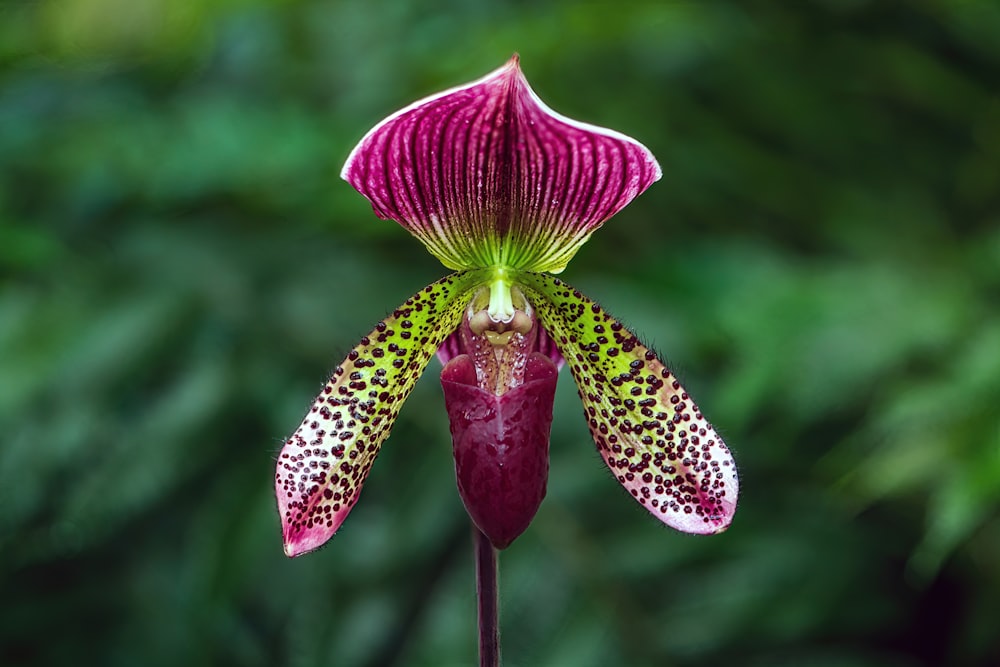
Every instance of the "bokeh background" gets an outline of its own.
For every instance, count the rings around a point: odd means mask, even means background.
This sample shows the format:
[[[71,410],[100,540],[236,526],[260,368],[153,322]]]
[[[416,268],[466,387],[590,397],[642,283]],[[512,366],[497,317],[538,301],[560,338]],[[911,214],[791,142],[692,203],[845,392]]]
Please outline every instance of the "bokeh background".
[[[439,0],[382,3],[243,0],[7,0],[0,16],[0,665],[448,666],[473,664],[476,652],[473,570],[468,524],[454,486],[449,437],[435,365],[416,386],[349,520],[326,549],[292,561],[283,557],[272,487],[274,456],[329,372],[374,322],[445,270],[397,225],[381,220],[337,174],[351,146],[380,118],[419,97],[479,77],[517,52],[539,96],[565,115],[622,130],[650,146],[666,176],[592,238],[562,276],[635,328],[668,359],[733,448],[742,472],[741,509],[727,534],[699,539],[665,530],[618,488],[594,451],[571,380],[564,372],[557,399],[548,496],[530,529],[501,555],[502,622],[506,665],[779,665],[904,667],[1000,664],[1000,4],[990,0],[608,3]]]

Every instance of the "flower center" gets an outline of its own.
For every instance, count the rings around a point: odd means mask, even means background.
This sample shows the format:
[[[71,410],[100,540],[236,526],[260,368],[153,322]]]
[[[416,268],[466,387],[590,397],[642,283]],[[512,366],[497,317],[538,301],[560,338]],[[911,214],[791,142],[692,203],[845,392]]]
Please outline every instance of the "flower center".
[[[476,295],[468,306],[465,318],[465,332],[462,337],[463,352],[472,357],[477,372],[478,384],[483,388],[499,395],[522,383],[525,365],[528,357],[535,350],[537,331],[534,310],[519,289],[510,285],[501,275]],[[493,312],[498,303],[504,317],[497,317]]]
[[[523,311],[525,299],[518,293],[520,304],[515,304],[511,284],[506,267],[497,265],[494,269],[493,278],[489,286],[489,301],[487,311],[489,318],[493,323],[508,324],[512,322],[519,311]],[[526,330],[521,332],[526,333]]]
[[[473,335],[487,337],[494,346],[506,345],[513,334],[518,333],[524,335],[528,334],[534,324],[534,316],[530,305],[519,290],[512,287],[506,276],[506,271],[500,269],[497,277],[489,284],[488,303],[484,303],[486,294],[484,289],[469,305],[468,322]]]

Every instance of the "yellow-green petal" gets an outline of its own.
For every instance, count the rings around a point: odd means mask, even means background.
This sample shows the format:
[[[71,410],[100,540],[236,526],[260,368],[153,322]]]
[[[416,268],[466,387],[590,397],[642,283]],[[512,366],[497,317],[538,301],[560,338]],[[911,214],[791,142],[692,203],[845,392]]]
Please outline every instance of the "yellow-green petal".
[[[635,335],[580,292],[551,276],[524,272],[515,278],[534,308],[538,318],[562,354],[574,377],[598,451],[622,486],[651,513],[667,525],[684,532],[702,534],[718,533],[728,528],[735,511],[739,488],[735,463],[728,448],[670,370]]]
[[[363,483],[403,403],[440,344],[457,328],[473,291],[482,284],[483,276],[476,272],[454,273],[420,290],[375,327],[335,370],[293,435],[286,440],[278,458],[275,481],[286,555],[296,556],[318,548],[334,535],[356,502]]]

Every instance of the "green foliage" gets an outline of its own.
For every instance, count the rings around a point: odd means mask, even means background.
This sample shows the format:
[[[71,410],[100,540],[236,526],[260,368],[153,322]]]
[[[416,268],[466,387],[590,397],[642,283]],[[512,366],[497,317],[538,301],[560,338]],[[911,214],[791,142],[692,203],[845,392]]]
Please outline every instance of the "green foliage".
[[[532,527],[501,557],[502,625],[507,665],[979,665],[1000,662],[994,629],[1000,610],[1000,27],[998,4],[986,0],[667,3],[339,2],[53,0],[0,4],[0,665],[206,665],[464,665],[475,653],[471,541],[454,482],[447,425],[433,366],[409,399],[354,512],[328,548],[297,560],[283,558],[272,488],[274,457],[328,372],[371,326],[413,291],[447,273],[395,224],[376,220],[364,200],[336,177],[349,149],[376,120],[420,96],[481,76],[518,50],[533,87],[555,110],[634,135],[657,154],[666,176],[584,245],[563,276],[646,337],[667,358],[733,449],[741,470],[741,506],[729,533],[696,539],[664,530],[618,490],[596,455],[568,375],[557,393],[549,493]]]

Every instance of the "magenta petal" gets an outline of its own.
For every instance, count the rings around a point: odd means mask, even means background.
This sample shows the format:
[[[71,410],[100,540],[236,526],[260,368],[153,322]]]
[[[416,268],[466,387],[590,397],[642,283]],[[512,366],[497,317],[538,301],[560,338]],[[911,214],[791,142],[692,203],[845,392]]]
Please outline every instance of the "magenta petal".
[[[545,494],[548,469],[549,437],[558,369],[548,357],[538,352],[528,356],[523,383],[499,396],[477,386],[476,369],[469,355],[458,355],[443,368],[441,379],[451,426],[458,488],[469,515],[478,527],[498,549],[505,548],[528,527]]]
[[[560,271],[593,231],[660,177],[662,171],[649,150],[637,141],[615,131],[575,121],[554,112],[538,98],[523,75],[516,55],[504,66],[477,81],[425,98],[384,119],[361,140],[347,160],[341,176],[370,200],[378,216],[395,220],[416,236],[449,268],[501,265],[535,271]]]
[[[542,354],[546,356],[556,365],[557,369],[561,369],[565,365],[566,361],[562,356],[556,344],[541,325],[538,328],[538,337],[536,343],[536,349]]]
[[[449,335],[438,349],[436,355],[440,362],[445,365],[454,358],[463,353],[463,345],[462,332],[457,330]]]

